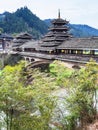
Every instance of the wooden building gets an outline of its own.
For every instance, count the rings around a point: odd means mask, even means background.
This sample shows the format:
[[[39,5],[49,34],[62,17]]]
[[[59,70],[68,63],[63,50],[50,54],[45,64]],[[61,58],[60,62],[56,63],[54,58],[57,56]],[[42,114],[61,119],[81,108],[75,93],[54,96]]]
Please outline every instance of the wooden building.
[[[17,38],[16,42],[14,42],[13,47],[15,49],[12,49],[24,57],[26,57],[26,56],[31,58],[34,57],[52,60],[60,60],[71,61],[82,62],[86,62],[90,60],[90,58],[92,58],[96,60],[98,63],[98,37],[82,38],[75,38],[71,35],[68,33],[70,28],[68,27],[68,23],[70,23],[66,20],[61,19],[60,15],[60,11],[58,14],[58,18],[53,20],[52,22],[52,26],[50,28],[48,33],[40,40],[36,41],[34,39],[33,41],[31,37],[28,38],[24,36],[26,35],[27,37],[27,34],[26,34],[22,36],[24,38],[18,37]],[[28,35],[29,37],[29,34]]]
[[[21,47],[20,46],[31,40],[32,40],[32,35],[28,34],[30,33],[23,32],[25,33],[21,33],[14,38],[12,47],[13,51],[21,51]]]
[[[11,43],[13,39],[14,38],[10,35],[5,33],[1,33],[3,34],[0,34],[0,51],[1,51],[5,50],[9,48]]]

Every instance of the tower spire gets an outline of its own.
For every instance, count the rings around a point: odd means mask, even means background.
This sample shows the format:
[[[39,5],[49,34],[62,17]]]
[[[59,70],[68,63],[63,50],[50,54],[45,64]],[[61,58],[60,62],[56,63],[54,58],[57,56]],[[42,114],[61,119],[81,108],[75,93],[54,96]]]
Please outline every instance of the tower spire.
[[[60,8],[58,11],[58,19],[60,19]]]

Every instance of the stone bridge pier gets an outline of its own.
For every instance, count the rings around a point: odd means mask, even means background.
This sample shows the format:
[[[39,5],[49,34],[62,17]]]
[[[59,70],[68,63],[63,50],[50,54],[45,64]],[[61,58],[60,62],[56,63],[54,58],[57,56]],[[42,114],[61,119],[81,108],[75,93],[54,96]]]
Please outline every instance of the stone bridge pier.
[[[4,63],[5,57],[9,54],[5,53],[2,53],[1,51],[0,56],[0,69],[4,67]]]

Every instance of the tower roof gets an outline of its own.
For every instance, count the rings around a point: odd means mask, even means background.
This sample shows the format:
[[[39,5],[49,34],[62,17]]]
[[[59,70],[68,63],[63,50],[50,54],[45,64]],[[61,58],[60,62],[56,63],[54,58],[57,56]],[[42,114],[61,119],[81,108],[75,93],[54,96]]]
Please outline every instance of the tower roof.
[[[49,32],[44,36],[42,40],[42,44],[40,44],[42,48],[43,47],[55,47],[61,44],[61,43],[71,37],[70,36],[68,33],[69,29],[68,25],[68,21],[61,19],[60,14],[60,10],[58,10],[58,18],[53,20],[52,23],[52,25],[49,30],[51,31]]]
[[[62,25],[70,23],[69,22],[69,21],[62,19],[61,17],[60,8],[58,11],[58,18],[53,20],[52,19],[52,24],[62,24]]]

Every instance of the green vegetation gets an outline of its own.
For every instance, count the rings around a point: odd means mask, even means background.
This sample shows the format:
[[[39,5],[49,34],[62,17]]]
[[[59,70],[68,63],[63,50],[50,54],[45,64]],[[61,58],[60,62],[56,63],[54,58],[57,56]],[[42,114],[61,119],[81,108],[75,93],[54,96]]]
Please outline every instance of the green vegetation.
[[[70,31],[71,35],[72,33],[74,37],[84,37],[82,38],[86,37],[89,37],[98,36],[98,29],[91,27],[87,25],[75,24],[71,24],[69,25],[71,29]]]
[[[1,27],[0,30],[0,34],[3,33],[3,29]]]
[[[98,102],[97,104],[98,92],[97,94],[98,86],[98,65],[92,59],[85,67],[79,70],[71,70],[73,69],[66,68],[64,63],[59,61],[54,61],[51,65],[50,63],[49,72],[42,72],[38,69],[29,69],[29,72],[25,67],[25,62],[21,61],[20,63],[13,66],[6,66],[0,73],[0,118],[2,118],[2,120],[0,120],[0,127],[4,127],[8,130],[64,130],[76,130],[77,128],[80,130],[88,124],[93,122],[93,121],[98,118],[96,117],[97,113],[97,108]],[[63,88],[65,95],[62,98],[62,95],[58,96],[58,95]],[[56,112],[58,104],[62,106],[62,107],[59,106],[59,110]],[[61,117],[58,115],[61,113]]]
[[[32,34],[34,38],[39,38],[39,37],[47,32],[47,28],[48,28],[46,24],[35,15],[26,7],[18,9],[15,13],[4,12],[6,13],[2,14],[5,17],[3,17],[1,21],[0,19],[0,28],[4,29],[3,30],[3,32],[14,34],[15,33],[25,32],[26,31]]]
[[[2,61],[0,59],[0,69],[2,69]]]
[[[33,85],[27,85],[27,74],[24,67],[26,63],[22,62],[21,63],[12,67],[10,66],[6,66],[2,71],[0,77],[0,113],[4,112],[3,113],[2,119],[5,118],[3,119],[5,120],[1,120],[1,124],[5,126],[2,127],[6,127],[7,130],[29,130],[27,129],[32,130],[32,128],[35,130],[44,130],[49,129],[49,122],[52,116],[52,112],[55,105],[55,98],[52,98],[54,97],[50,95],[52,85],[55,84],[51,77],[47,77],[47,75],[43,76],[44,74],[40,72],[37,70],[33,70],[33,76],[35,80],[34,79]]]
[[[17,56],[15,55],[9,55],[11,54],[7,55],[4,59],[4,66],[8,65],[13,66],[19,62],[21,59],[22,61],[22,57],[21,56],[17,54]]]
[[[65,66],[64,62],[58,61],[54,61],[54,62],[50,64],[50,67],[49,65],[51,76],[52,74],[55,78],[55,82],[58,83],[56,84],[62,87],[64,87],[64,83],[65,79],[66,79],[71,76],[71,75],[73,71],[73,70],[66,67]]]
[[[77,72],[75,71],[69,79],[67,86],[66,84],[68,96],[67,97],[65,103],[67,107],[68,112],[69,114],[65,117],[66,125],[68,130],[76,130],[76,129],[79,123],[79,129],[81,130],[87,125],[91,123],[95,120],[97,119],[97,104],[98,106],[97,102],[98,94],[97,96],[98,88],[98,64],[92,60],[85,66],[86,67]]]

